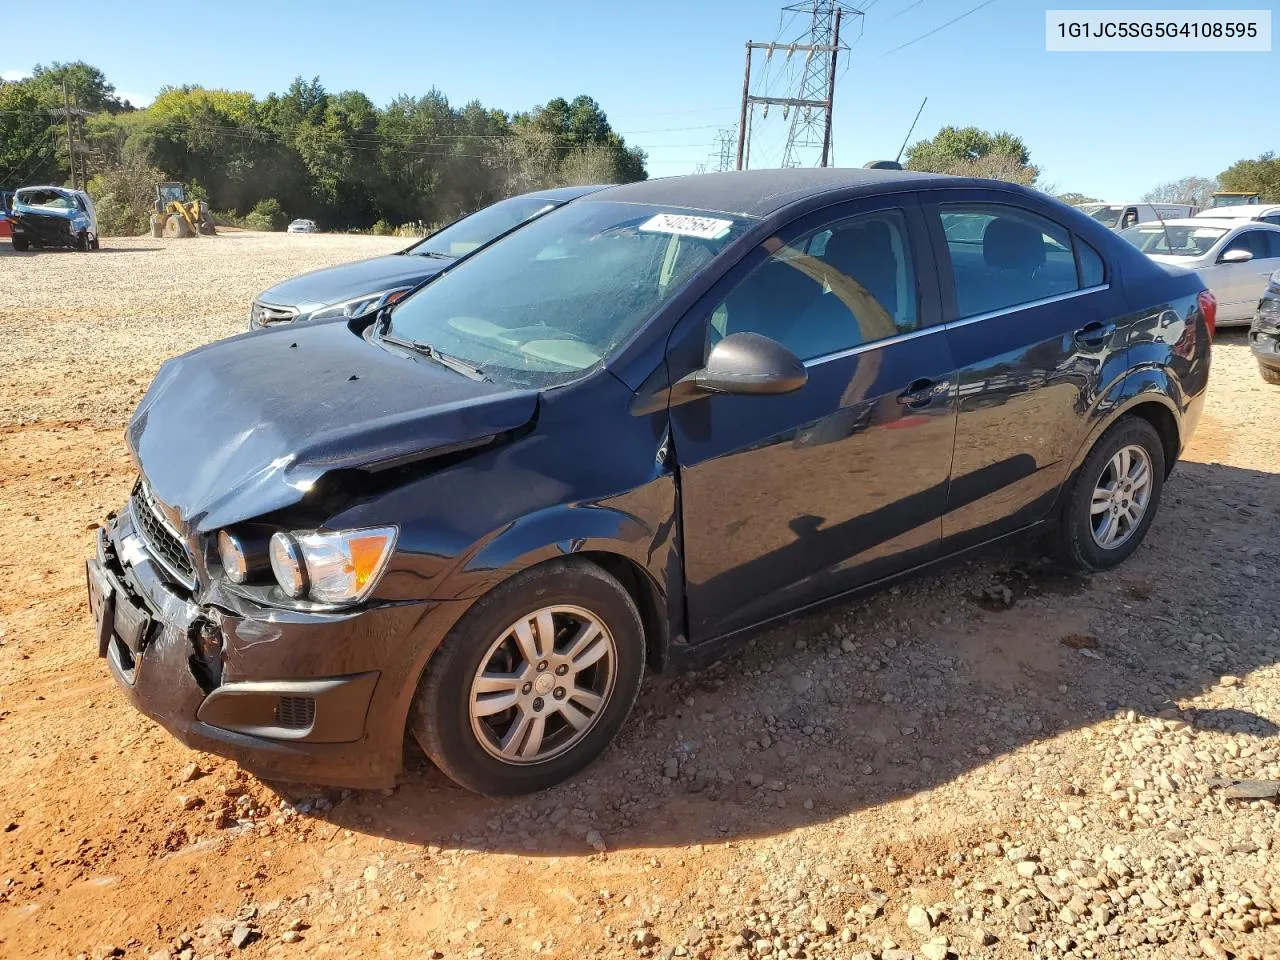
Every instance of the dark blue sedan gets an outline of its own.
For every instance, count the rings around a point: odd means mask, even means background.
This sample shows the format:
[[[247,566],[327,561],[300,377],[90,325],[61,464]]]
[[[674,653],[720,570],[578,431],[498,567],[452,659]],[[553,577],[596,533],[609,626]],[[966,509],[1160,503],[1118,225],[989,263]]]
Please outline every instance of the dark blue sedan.
[[[624,724],[648,666],[654,669],[797,612],[879,586],[981,544],[1030,531],[1047,534],[1066,563],[1090,571],[1114,566],[1138,549],[1157,514],[1163,485],[1194,429],[1204,404],[1216,303],[1193,273],[1164,269],[1091,218],[1042,194],[1006,183],[880,170],[788,169],[665,179],[602,190],[534,219],[394,305],[299,335],[287,328],[215,343],[164,364],[126,431],[140,475],[129,504],[104,525],[87,576],[101,654],[134,704],[192,746],[230,756],[268,777],[352,785],[391,785],[401,769],[405,732],[458,784],[492,795],[536,790],[574,774],[599,754]]]

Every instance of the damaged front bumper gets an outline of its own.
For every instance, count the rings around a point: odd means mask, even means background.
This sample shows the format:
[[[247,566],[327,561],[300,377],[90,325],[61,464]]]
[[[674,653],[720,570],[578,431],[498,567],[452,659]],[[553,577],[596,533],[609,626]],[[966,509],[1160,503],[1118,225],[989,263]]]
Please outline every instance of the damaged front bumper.
[[[233,759],[264,778],[360,787],[390,786],[400,768],[407,694],[402,670],[385,677],[377,661],[386,651],[376,640],[396,631],[406,615],[405,606],[354,612],[314,613],[261,607],[202,604],[153,560],[129,507],[98,531],[96,556],[85,562],[89,602],[97,628],[97,649],[135,706],[189,746]],[[420,616],[420,604],[406,613]]]
[[[1250,347],[1259,364],[1274,370],[1280,370],[1280,288],[1273,284],[1265,292],[1251,325],[1249,336]]]

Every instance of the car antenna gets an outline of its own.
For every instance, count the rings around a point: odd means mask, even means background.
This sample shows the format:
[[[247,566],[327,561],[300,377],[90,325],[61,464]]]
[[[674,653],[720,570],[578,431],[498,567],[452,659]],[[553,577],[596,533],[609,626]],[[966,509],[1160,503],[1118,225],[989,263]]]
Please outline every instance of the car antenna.
[[[909,129],[901,147],[895,159],[895,162],[900,162],[910,137],[916,126],[921,115],[928,98],[926,96],[923,100],[918,111]]]
[[[1171,254],[1173,251],[1173,246],[1169,232],[1163,216],[1156,206],[1152,203],[1152,209],[1161,225],[1165,236],[1167,249]]]

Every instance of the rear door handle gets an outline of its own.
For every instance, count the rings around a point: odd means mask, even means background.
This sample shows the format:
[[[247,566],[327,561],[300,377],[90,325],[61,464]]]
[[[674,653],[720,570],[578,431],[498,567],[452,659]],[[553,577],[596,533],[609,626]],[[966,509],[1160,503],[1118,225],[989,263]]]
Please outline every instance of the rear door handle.
[[[897,399],[899,403],[910,408],[917,409],[928,406],[933,400],[938,385],[935,381],[924,378],[913,380],[904,391],[898,395]]]
[[[1094,321],[1075,331],[1074,338],[1078,343],[1094,346],[1101,344],[1115,332],[1117,326],[1113,323],[1105,323]]]

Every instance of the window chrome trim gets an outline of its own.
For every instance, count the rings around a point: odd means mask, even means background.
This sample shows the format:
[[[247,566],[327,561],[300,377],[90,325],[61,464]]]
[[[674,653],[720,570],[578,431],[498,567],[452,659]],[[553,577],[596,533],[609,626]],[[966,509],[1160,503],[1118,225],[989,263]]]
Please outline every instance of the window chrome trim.
[[[1065,301],[1089,294],[1105,291],[1111,288],[1109,282],[1077,290],[1061,294],[1022,303],[999,309],[954,320],[940,325],[946,329],[952,329],[974,323],[999,317],[1037,307]]]
[[[806,368],[816,364],[857,355],[875,349],[908,341],[946,329],[944,324],[935,324],[893,336],[863,343],[847,349],[819,356],[802,362]]]

